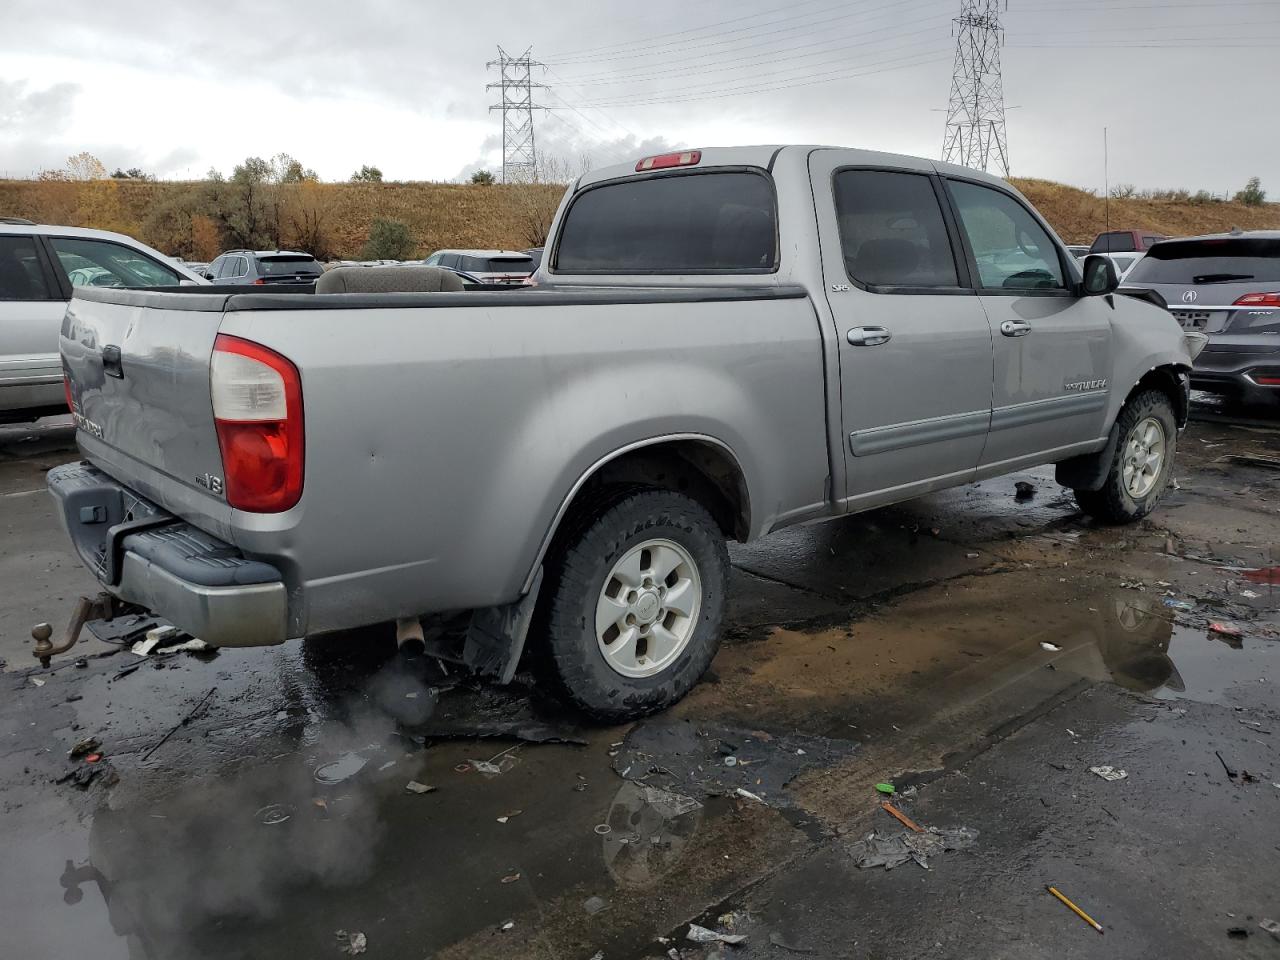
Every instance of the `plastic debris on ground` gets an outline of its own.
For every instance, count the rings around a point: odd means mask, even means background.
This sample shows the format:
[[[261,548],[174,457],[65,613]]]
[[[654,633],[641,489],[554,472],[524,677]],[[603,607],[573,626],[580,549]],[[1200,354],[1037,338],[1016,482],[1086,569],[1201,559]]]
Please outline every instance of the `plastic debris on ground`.
[[[859,868],[883,867],[890,869],[912,860],[928,870],[928,859],[939,855],[946,851],[963,850],[974,845],[979,834],[976,830],[965,827],[942,829],[931,827],[921,833],[907,833],[890,836],[882,836],[873,831],[863,839],[849,844],[848,851]]]
[[[612,761],[613,770],[624,779],[665,790],[684,798],[676,805],[690,810],[688,798],[707,796],[729,796],[783,808],[792,802],[785,789],[792,780],[808,770],[827,768],[852,755],[858,747],[855,743],[793,733],[773,733],[712,723],[695,723],[662,714],[636,726],[626,736]],[[731,756],[736,762],[729,766],[724,762]]]
[[[356,931],[350,932],[343,930],[335,931],[335,937],[341,950],[347,955],[354,956],[365,953],[367,948],[367,939],[364,933]]]
[[[699,925],[691,923],[685,939],[698,943],[722,943],[730,945],[738,945],[747,942],[747,935],[721,933]]]
[[[1235,625],[1222,622],[1214,622],[1209,625],[1209,631],[1212,633],[1230,637],[1240,637],[1244,634],[1241,628]]]
[[[603,910],[608,906],[607,901],[598,896],[592,896],[583,902],[583,909],[589,915],[593,915]]]
[[[69,758],[75,759],[98,751],[101,746],[101,742],[99,738],[95,737],[88,737],[77,742],[68,753]]]
[[[1090,771],[1103,779],[1109,781],[1117,781],[1125,779],[1128,775],[1126,771],[1109,765],[1089,767]]]
[[[1196,609],[1195,604],[1189,601],[1179,600],[1173,597],[1165,597],[1162,602],[1165,607],[1182,612],[1192,612]]]
[[[1061,651],[1062,647],[1047,641],[1041,641],[1040,646],[1045,650],[1051,652],[1057,652]]]
[[[1035,496],[1036,488],[1034,484],[1024,481],[1017,481],[1015,484],[1015,497],[1019,500],[1026,500]]]
[[[1264,918],[1259,921],[1258,926],[1263,930],[1269,933],[1278,940],[1280,940],[1280,922],[1273,919]]]
[[[41,687],[45,685],[46,681],[44,679],[32,677],[31,680],[32,684],[37,687]]]
[[[896,787],[892,783],[883,782],[875,784],[875,788],[879,793],[887,795],[894,795],[896,791]]]
[[[438,788],[420,782],[411,780],[405,786],[406,791],[419,795],[433,792]]]
[[[154,652],[161,654],[175,654],[180,652],[201,653],[214,652],[217,648],[211,646],[203,640],[198,638],[192,638],[175,645],[157,648]]]

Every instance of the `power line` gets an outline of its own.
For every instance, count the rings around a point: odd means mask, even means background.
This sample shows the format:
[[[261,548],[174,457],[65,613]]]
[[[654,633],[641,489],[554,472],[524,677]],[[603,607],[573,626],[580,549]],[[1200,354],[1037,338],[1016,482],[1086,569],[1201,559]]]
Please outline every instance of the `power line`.
[[[502,92],[500,102],[489,106],[490,112],[499,109],[502,113],[502,183],[538,180],[538,165],[534,134],[533,110],[546,108],[533,102],[533,88],[545,89],[545,84],[535,83],[532,78],[533,67],[543,65],[530,58],[531,47],[519,57],[510,57],[500,45],[497,59],[486,64],[487,69],[499,68],[499,82],[487,84],[486,89],[498,89]]]
[[[993,161],[1006,177],[1010,176],[1000,57],[1002,37],[998,0],[963,0],[961,13],[956,19],[956,49],[942,154],[943,161],[986,171]]]

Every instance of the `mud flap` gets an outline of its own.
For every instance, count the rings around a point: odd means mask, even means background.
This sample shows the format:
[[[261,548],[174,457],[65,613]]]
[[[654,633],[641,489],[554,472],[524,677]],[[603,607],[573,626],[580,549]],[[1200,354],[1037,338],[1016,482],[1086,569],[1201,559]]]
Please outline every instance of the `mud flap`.
[[[478,674],[494,677],[502,684],[510,683],[517,668],[531,623],[544,572],[540,565],[529,590],[519,601],[501,606],[478,609],[473,612],[463,651],[463,662]]]
[[[1117,448],[1119,436],[1119,422],[1113,424],[1105,447],[1097,453],[1081,455],[1060,462],[1056,465],[1055,478],[1058,484],[1076,490],[1098,491],[1104,485]]]

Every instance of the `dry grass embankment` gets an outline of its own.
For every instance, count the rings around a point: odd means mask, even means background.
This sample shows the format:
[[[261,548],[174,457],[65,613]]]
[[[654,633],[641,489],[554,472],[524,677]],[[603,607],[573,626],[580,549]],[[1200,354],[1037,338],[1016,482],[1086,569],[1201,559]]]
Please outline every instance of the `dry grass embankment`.
[[[393,218],[409,224],[416,248],[412,255],[424,256],[439,248],[520,248],[538,243],[564,188],[558,187],[415,183],[301,183],[269,186],[266,195],[267,234],[281,247],[300,246],[326,258],[358,258],[374,218]],[[167,253],[191,259],[209,259],[236,242],[230,232],[226,194],[229,187],[203,183],[95,180],[91,181],[0,181],[0,215],[27,217],[38,222],[105,228],[132,235]],[[1110,221],[1113,229],[1140,228],[1175,236],[1242,228],[1280,228],[1280,204],[1246,205],[1233,202],[1131,198],[1111,200]],[[1086,191],[1045,180],[1019,179],[1014,181],[1068,242],[1088,242],[1106,226],[1104,199]]]

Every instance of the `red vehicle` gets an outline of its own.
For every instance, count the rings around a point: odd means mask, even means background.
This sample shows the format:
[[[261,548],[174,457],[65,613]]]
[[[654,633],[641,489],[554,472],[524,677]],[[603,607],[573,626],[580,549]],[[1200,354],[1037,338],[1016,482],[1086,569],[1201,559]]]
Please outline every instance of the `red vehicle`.
[[[1155,234],[1149,231],[1137,230],[1120,230],[1100,233],[1095,239],[1089,250],[1089,254],[1104,253],[1143,252],[1149,249],[1155,243],[1169,238],[1168,236]]]

